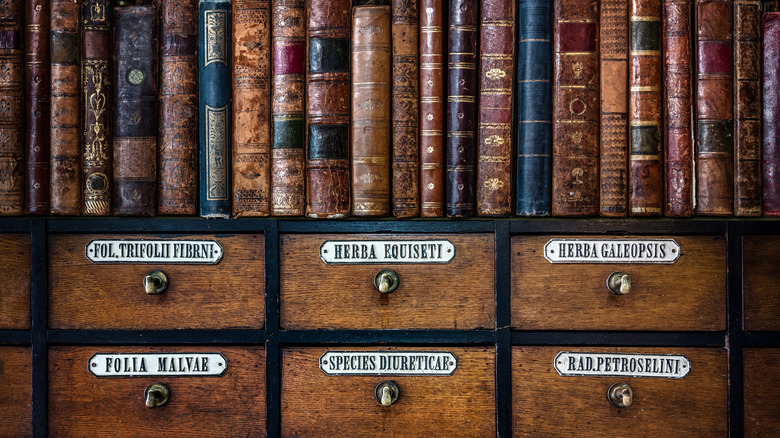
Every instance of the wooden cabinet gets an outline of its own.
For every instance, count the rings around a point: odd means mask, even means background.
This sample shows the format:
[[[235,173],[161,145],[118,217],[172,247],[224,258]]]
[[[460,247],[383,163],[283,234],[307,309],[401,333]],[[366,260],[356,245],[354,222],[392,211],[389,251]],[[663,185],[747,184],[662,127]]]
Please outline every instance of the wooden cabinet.
[[[0,295],[0,329],[19,329],[24,330],[30,328],[30,239],[27,234],[0,234],[0,283],[3,289]]]
[[[0,413],[2,413],[2,421],[0,421],[0,436],[7,437],[25,437],[32,436],[32,392],[31,388],[32,378],[32,348],[26,347],[0,346],[0,395]]]

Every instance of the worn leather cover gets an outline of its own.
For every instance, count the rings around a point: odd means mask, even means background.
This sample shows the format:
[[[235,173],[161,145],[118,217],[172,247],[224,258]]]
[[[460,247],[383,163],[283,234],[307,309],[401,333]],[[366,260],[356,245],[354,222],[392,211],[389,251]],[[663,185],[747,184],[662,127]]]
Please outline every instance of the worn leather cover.
[[[693,149],[691,127],[691,98],[692,94],[691,61],[691,2],[687,0],[664,0],[663,30],[664,36],[664,85],[665,97],[664,104],[666,157],[665,158],[665,198],[666,202],[665,215],[673,217],[689,217],[692,213],[693,162],[692,157]]]
[[[22,33],[23,13],[22,0],[4,0],[0,6],[0,55],[0,89],[0,103],[4,103],[4,111],[0,112],[0,215],[20,215],[24,213],[24,190],[25,180],[23,131],[24,115],[22,106],[23,96],[23,37]]]
[[[763,71],[762,75],[763,101],[763,201],[763,214],[767,216],[780,216],[780,12],[771,12],[764,15],[762,21],[763,45]]]
[[[446,168],[447,181],[446,196],[446,213],[448,217],[469,217],[475,214],[475,163],[476,159],[477,89],[479,83],[477,67],[478,63],[478,32],[479,2],[475,0],[450,0],[449,7],[448,58],[448,86]]]
[[[442,0],[420,0],[420,163],[420,175],[421,217],[440,217],[444,215],[444,126],[444,39],[443,28],[445,17]]]
[[[696,118],[697,122],[696,143],[696,213],[700,215],[731,215],[733,211],[733,159],[734,145],[733,141],[732,50],[732,2],[728,0],[696,0],[697,28],[697,77]]]
[[[631,34],[629,32],[629,0],[600,0],[600,121],[601,125],[600,138],[600,194],[599,215],[607,217],[621,217],[627,215],[627,189],[629,138],[628,118],[629,46]]]
[[[599,210],[599,113],[598,0],[555,0],[554,19],[555,32],[554,61],[554,81],[553,98],[554,102],[553,145],[552,214],[556,216],[596,216]]]
[[[158,199],[157,213],[163,215],[197,215],[198,189],[198,84],[197,49],[198,45],[197,24],[198,0],[162,0],[160,19],[160,81],[159,110]]]
[[[270,152],[271,148],[270,99],[270,54],[271,13],[270,0],[233,0],[233,54],[232,103],[233,107],[232,152],[232,212],[235,217],[250,216],[266,216],[270,214]]]
[[[517,164],[516,177],[516,214],[520,216],[546,216],[550,214],[551,207],[552,159],[552,31],[552,3],[548,0],[519,0],[517,56],[517,116],[518,120],[516,135]]]
[[[49,0],[26,0],[25,5],[25,110],[25,142],[27,175],[26,179],[25,210],[26,215],[41,215],[49,213],[50,197],[50,48],[50,8],[51,4]]]
[[[273,11],[272,32],[273,69],[272,84],[272,113],[273,121],[271,191],[271,213],[275,216],[302,216],[305,210],[304,105],[305,32],[305,2],[301,0],[272,0]]]
[[[112,89],[111,58],[112,47],[110,30],[111,8],[109,0],[85,0],[82,4],[82,44],[81,48],[82,82],[82,90],[84,102],[82,147],[83,195],[83,203],[82,214],[86,216],[106,216],[111,214],[112,204],[111,190],[112,186],[112,107],[111,103]]]
[[[310,0],[308,4],[307,43],[307,203],[306,213],[309,217],[334,218],[346,217],[350,211],[350,127],[350,37],[351,17],[349,0]]]
[[[515,15],[514,0],[500,0],[481,3],[479,95],[476,198],[477,197],[477,214],[488,216],[506,216],[512,212],[511,195],[512,182],[511,173],[511,157],[512,143],[511,134],[512,112],[512,98],[514,78],[513,58],[514,54],[514,29]]]
[[[114,103],[116,110],[114,114],[113,159],[113,213],[118,216],[154,216],[156,208],[157,134],[157,98],[158,92],[157,51],[157,12],[154,6],[121,6],[114,8]]]

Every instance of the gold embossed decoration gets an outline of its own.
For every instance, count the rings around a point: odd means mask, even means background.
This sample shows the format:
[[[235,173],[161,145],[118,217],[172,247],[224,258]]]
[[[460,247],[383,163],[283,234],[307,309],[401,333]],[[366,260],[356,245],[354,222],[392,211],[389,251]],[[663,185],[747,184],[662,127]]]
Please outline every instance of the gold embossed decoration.
[[[504,78],[506,76],[506,72],[498,68],[492,68],[485,73],[485,76],[489,79],[495,80]]]
[[[211,10],[205,12],[206,30],[204,33],[205,43],[205,65],[207,66],[213,62],[221,62],[227,66],[226,55],[226,38],[225,29],[227,12],[220,10]]]
[[[127,76],[127,80],[130,84],[135,85],[139,85],[145,80],[145,75],[143,71],[137,68],[133,68],[128,71]]]
[[[228,155],[226,136],[227,114],[227,105],[220,108],[214,108],[206,105],[207,121],[207,149],[208,169],[206,195],[206,200],[228,200],[227,177]]]

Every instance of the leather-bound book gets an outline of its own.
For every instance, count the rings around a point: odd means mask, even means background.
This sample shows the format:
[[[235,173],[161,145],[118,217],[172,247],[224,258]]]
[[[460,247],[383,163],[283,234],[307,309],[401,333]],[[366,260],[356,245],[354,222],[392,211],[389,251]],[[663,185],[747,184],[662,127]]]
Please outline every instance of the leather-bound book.
[[[762,74],[763,104],[763,147],[762,151],[763,159],[763,215],[768,216],[780,216],[780,12],[769,12],[764,15],[762,21],[763,47],[763,70]]]
[[[160,18],[160,69],[158,129],[158,201],[157,212],[161,215],[197,215],[198,189],[198,66],[197,59],[198,37],[198,0],[162,0]]]
[[[158,93],[157,50],[157,7],[147,6],[118,6],[114,8],[114,91],[113,184],[113,213],[118,216],[154,216],[156,212],[157,142],[157,97]]]
[[[767,12],[773,12],[780,11],[780,1],[776,0],[765,0],[763,5],[764,7],[764,11]]]
[[[548,0],[520,0],[518,20],[517,91],[517,116],[518,120],[516,134],[517,165],[516,176],[516,215],[521,216],[549,216],[551,209],[552,133],[552,40],[553,36],[552,15],[552,3]]]
[[[662,85],[663,65],[661,51],[661,0],[630,0],[630,27],[631,31],[629,76],[630,80],[629,107],[630,137],[629,172],[629,215],[634,216],[659,216],[663,214],[663,172],[662,157],[663,143],[662,128],[663,124],[662,113],[663,98]]]
[[[514,52],[514,27],[515,15],[514,0],[499,0],[481,3],[480,44],[479,96],[476,197],[477,201],[477,214],[487,216],[506,216],[512,212],[511,195],[512,180],[511,173],[511,149],[512,98],[514,78],[513,60]]]
[[[734,5],[734,76],[735,95],[734,110],[735,123],[734,148],[735,153],[734,170],[734,215],[739,216],[758,216],[762,215],[761,190],[761,81],[761,2],[757,0],[735,0]]]
[[[25,198],[25,213],[29,215],[41,215],[49,213],[50,201],[50,35],[50,12],[51,2],[47,0],[26,0],[25,5],[25,99],[25,133],[26,167],[27,172]]]
[[[230,130],[231,125],[230,84],[231,75],[229,66],[231,43],[231,5],[229,0],[200,0],[199,9],[199,47],[198,52],[199,98],[200,204],[200,216],[208,218],[228,218],[230,213]]]
[[[600,121],[601,126],[600,137],[600,160],[599,164],[600,182],[599,215],[606,217],[621,217],[627,215],[627,189],[629,138],[628,112],[629,52],[629,0],[600,0]]]
[[[420,169],[419,116],[419,32],[418,0],[392,0],[392,158],[392,203],[394,216],[401,218],[418,216],[420,212]]]
[[[351,17],[349,0],[310,0],[308,4],[307,41],[307,106],[306,111],[307,133],[307,201],[306,214],[311,217],[324,218],[344,218],[350,213],[350,163],[349,159],[350,107],[350,37]]]
[[[111,53],[112,49],[110,29],[111,6],[109,0],[85,0],[82,5],[82,40],[81,51],[83,107],[82,164],[83,203],[82,214],[86,216],[106,216],[111,214],[112,202],[111,194],[112,182],[112,133],[111,100],[112,94]]]
[[[692,157],[693,149],[691,127],[691,101],[692,95],[691,62],[691,4],[689,0],[664,0],[663,30],[664,40],[664,88],[665,92],[664,107],[665,128],[664,132],[666,149],[665,166],[665,198],[666,202],[665,215],[672,217],[687,217],[692,215],[692,190],[693,176]]]
[[[233,0],[233,56],[232,61],[233,77],[232,174],[232,212],[235,217],[250,216],[266,216],[270,214],[270,189],[271,177],[270,170],[271,131],[270,116],[271,112],[270,103],[270,46],[271,20],[270,0]]]
[[[597,216],[599,211],[599,111],[598,0],[555,0],[554,13],[555,34],[554,38],[553,127],[553,153],[552,216]]]
[[[272,115],[273,121],[271,189],[271,214],[275,216],[300,216],[304,214],[305,208],[304,106],[305,31],[305,0],[272,0],[273,9],[272,34],[273,67],[272,86]]]
[[[696,0],[697,29],[696,40],[697,49],[696,120],[697,124],[696,139],[696,214],[701,215],[731,215],[733,211],[733,159],[734,145],[733,141],[732,50],[732,0]]]
[[[421,217],[440,217],[444,215],[444,122],[444,37],[443,30],[445,13],[441,0],[420,0],[420,142],[420,177]]]
[[[0,9],[0,72],[4,72],[0,77],[0,100],[4,109],[0,114],[0,215],[20,215],[24,213],[24,198],[25,176],[24,159],[25,155],[23,131],[24,115],[22,106],[23,98],[23,37],[22,33],[23,13],[22,0],[4,0]]]
[[[446,190],[446,213],[448,217],[469,217],[475,214],[475,175],[477,111],[478,66],[478,19],[480,11],[476,0],[450,0],[449,7],[448,60],[448,82],[446,164],[447,185]]]

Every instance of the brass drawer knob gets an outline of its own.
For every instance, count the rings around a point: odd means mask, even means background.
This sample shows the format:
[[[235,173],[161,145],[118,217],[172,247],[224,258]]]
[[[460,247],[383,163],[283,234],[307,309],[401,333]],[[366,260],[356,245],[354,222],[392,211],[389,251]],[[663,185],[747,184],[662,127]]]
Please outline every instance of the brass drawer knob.
[[[385,381],[378,384],[375,388],[375,398],[382,406],[389,407],[399,399],[400,391],[396,383],[392,381]]]
[[[612,294],[619,295],[624,295],[630,293],[631,289],[631,279],[629,275],[625,272],[617,271],[610,274],[607,279],[606,284],[608,289]]]
[[[374,280],[374,284],[376,288],[380,293],[385,294],[390,293],[396,290],[399,285],[400,281],[398,274],[394,271],[389,269],[383,269],[378,272],[375,276]]]
[[[167,289],[168,285],[168,278],[166,274],[162,271],[158,270],[154,270],[149,272],[144,276],[143,281],[144,288],[146,293],[150,295],[155,295],[163,293]]]
[[[619,408],[624,407],[629,407],[633,402],[633,390],[628,384],[622,383],[615,383],[608,388],[607,396],[610,403],[614,406]]]
[[[147,408],[152,408],[159,407],[163,405],[168,401],[170,393],[168,388],[166,385],[159,383],[155,383],[150,385],[145,389],[144,393],[145,403]]]

